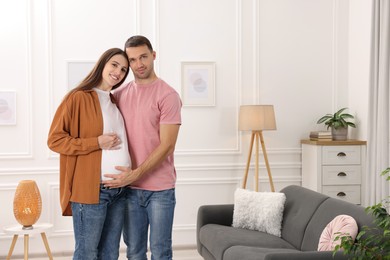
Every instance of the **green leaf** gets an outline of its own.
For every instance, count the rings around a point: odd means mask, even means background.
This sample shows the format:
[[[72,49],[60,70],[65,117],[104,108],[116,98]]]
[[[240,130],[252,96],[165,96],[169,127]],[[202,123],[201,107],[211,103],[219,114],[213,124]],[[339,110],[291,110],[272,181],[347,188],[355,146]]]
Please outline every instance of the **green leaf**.
[[[345,110],[348,108],[345,108],[347,107],[343,108],[337,111],[337,112],[334,114],[338,116],[339,115]]]
[[[317,124],[323,123],[324,122],[332,118],[332,115],[328,114],[320,118],[317,122]]]
[[[327,114],[322,117],[318,119],[317,124],[319,124],[324,123],[327,127],[328,130],[330,127],[334,127],[336,129],[342,127],[346,127],[350,126],[352,127],[356,127],[356,126],[353,122],[349,122],[346,120],[350,119],[354,119],[354,116],[348,113],[342,113],[348,108],[342,108],[335,113],[333,114]]]
[[[340,114],[340,117],[347,118],[354,118],[354,116],[348,113],[342,113],[344,114]]]
[[[359,232],[356,238],[358,240],[360,240],[362,236],[366,234],[366,232],[367,231],[363,230]]]

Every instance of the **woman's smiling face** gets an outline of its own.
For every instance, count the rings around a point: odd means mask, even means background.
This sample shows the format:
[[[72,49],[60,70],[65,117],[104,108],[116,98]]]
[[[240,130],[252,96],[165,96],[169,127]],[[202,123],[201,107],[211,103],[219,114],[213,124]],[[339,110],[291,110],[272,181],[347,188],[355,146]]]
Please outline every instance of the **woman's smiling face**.
[[[102,73],[102,81],[99,87],[98,88],[105,90],[110,90],[124,78],[128,69],[128,64],[129,66],[128,60],[122,55],[118,54],[116,55],[115,55],[106,63]]]

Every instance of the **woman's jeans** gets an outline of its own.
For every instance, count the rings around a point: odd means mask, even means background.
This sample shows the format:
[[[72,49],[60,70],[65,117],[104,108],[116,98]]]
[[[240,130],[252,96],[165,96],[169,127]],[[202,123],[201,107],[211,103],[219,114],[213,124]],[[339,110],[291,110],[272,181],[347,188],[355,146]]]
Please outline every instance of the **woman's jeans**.
[[[175,195],[175,189],[159,191],[151,191],[127,188],[127,207],[124,228],[124,240],[127,246],[127,258],[133,260],[147,260],[147,254],[148,229],[150,225],[150,247],[152,260],[172,260],[172,229],[174,214],[174,210],[176,202]]]
[[[74,233],[76,245],[73,260],[93,260],[97,259],[108,260],[117,260],[119,256],[120,239],[124,221],[126,197],[125,196],[125,188],[108,189],[101,186],[100,193],[100,200],[99,204],[85,204],[72,202],[71,207],[72,205]]]

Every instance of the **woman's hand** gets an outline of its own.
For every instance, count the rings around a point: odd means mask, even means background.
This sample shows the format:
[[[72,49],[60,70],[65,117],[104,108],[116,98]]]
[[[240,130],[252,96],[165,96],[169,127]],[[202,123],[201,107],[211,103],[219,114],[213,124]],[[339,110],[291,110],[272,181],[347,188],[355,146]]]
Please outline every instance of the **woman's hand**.
[[[98,141],[99,145],[100,148],[106,150],[116,150],[120,148],[121,141],[116,133],[107,133],[109,134],[104,134],[98,137]]]

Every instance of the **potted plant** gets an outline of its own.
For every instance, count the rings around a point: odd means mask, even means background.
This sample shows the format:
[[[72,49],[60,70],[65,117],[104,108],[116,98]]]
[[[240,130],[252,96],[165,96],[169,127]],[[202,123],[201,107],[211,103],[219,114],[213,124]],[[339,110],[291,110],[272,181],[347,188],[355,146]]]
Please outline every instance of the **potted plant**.
[[[335,241],[340,240],[341,243],[335,247],[333,255],[339,250],[342,249],[345,255],[349,256],[353,259],[360,259],[365,260],[370,259],[381,260],[390,259],[390,216],[386,209],[390,207],[390,196],[388,198],[377,204],[366,208],[366,212],[371,214],[374,218],[375,228],[364,227],[358,234],[355,241],[348,234],[339,234],[335,239]],[[388,175],[386,180],[390,181],[390,167],[381,173],[381,176]]]
[[[347,140],[348,132],[348,126],[356,128],[355,127],[357,126],[352,122],[346,120],[350,119],[354,119],[354,116],[348,113],[342,113],[348,108],[343,108],[332,114],[327,114],[319,119],[316,124],[319,124],[324,123],[327,127],[327,129],[331,128],[332,134],[332,139],[335,140]]]

